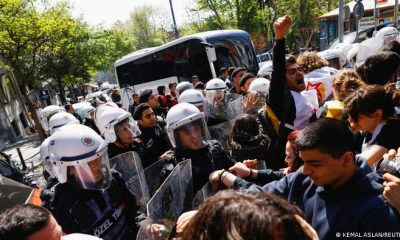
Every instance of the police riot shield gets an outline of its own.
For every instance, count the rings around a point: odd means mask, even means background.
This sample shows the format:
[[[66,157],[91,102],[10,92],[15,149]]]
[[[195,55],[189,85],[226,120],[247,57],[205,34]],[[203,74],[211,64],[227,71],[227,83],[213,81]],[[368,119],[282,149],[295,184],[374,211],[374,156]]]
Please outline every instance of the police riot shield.
[[[135,152],[127,152],[116,156],[110,159],[110,164],[111,168],[119,172],[122,176],[127,186],[130,191],[135,197],[143,213],[146,209],[146,205],[150,199],[149,192],[144,173],[141,161],[139,155]]]
[[[207,118],[211,118],[224,121],[233,119],[242,113],[243,113],[243,96],[238,94],[230,93],[219,93],[221,94],[225,94],[223,98],[222,95],[220,98],[216,97],[211,99],[212,101],[211,103],[209,98],[207,102],[206,102],[204,111]]]
[[[10,208],[18,204],[21,204],[28,203],[33,194],[33,190],[32,188],[8,178],[1,175],[0,176],[0,212],[2,212],[9,208]]]
[[[206,199],[210,197],[216,193],[221,190],[227,189],[227,187],[226,186],[222,184],[214,185],[208,182],[197,192],[193,199],[192,204],[192,209],[197,209]]]
[[[161,224],[165,226],[165,237],[167,237],[175,225],[178,218],[182,212],[191,209],[192,193],[192,181],[191,160],[187,160],[182,162],[178,163],[149,202],[147,205],[147,214],[153,224]],[[146,239],[142,234],[146,234],[146,226],[141,226],[142,229],[139,232],[138,239]]]
[[[234,119],[241,114],[244,113],[243,103],[244,99],[244,96],[239,94],[231,93],[230,92],[227,96],[228,107],[228,111],[227,116],[228,114],[228,120],[230,120]]]
[[[212,140],[217,140],[220,144],[223,150],[230,150],[230,138],[235,121],[235,119],[232,120],[223,122],[219,124],[209,127],[208,129]]]
[[[150,197],[152,197],[157,191],[163,182],[167,177],[169,172],[171,172],[174,167],[174,165],[170,164],[166,164],[166,162],[162,160],[160,160],[145,168],[144,173],[147,184],[149,191]]]
[[[195,209],[208,198],[215,194],[217,192],[228,188],[224,185],[223,184],[215,185],[214,185],[210,183],[206,183],[203,187],[203,188],[198,191],[195,195],[192,202],[192,209]],[[246,166],[253,169],[262,170],[266,169],[266,164],[265,160],[258,160],[258,161],[251,162],[253,161],[247,161]]]

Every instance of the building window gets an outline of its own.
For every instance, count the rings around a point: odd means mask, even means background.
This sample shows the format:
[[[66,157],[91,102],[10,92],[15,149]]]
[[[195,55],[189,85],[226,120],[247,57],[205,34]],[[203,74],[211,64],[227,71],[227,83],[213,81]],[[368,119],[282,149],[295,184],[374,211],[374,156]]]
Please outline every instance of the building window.
[[[21,134],[19,130],[18,125],[16,121],[17,120],[13,120],[11,123],[12,126],[15,133],[18,138],[19,136],[20,138]]]
[[[22,123],[23,127],[23,128],[27,128],[29,125],[25,116],[24,113],[20,113],[19,116],[20,119]]]

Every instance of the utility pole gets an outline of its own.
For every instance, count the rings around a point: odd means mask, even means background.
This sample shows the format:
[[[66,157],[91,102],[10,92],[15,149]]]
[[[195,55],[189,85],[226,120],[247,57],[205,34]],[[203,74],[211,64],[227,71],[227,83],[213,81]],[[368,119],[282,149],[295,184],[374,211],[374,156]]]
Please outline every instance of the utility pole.
[[[394,9],[394,25],[397,29],[398,23],[398,0],[395,0]]]
[[[344,17],[344,13],[343,0],[339,0],[339,6],[338,25],[339,42],[339,43],[343,43],[344,28],[343,23]]]
[[[173,8],[172,1],[173,0],[169,0],[171,11],[172,16],[173,20],[173,26],[176,39],[180,38],[179,37],[179,33],[176,22]]]

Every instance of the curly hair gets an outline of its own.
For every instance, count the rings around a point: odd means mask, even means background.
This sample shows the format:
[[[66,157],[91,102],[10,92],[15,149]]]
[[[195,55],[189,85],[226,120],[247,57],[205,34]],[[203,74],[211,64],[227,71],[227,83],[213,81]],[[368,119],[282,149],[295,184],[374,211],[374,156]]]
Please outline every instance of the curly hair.
[[[361,80],[360,80],[358,75],[356,71],[351,69],[342,69],[335,74],[333,78],[333,86],[337,92],[337,96],[339,101],[343,101],[346,97],[361,87],[363,87],[367,85]]]
[[[292,239],[310,239],[301,226],[295,216],[301,215],[301,211],[295,206],[275,195],[264,193],[248,193],[229,190],[219,192],[205,201],[200,207],[199,211],[191,220],[179,236],[183,240],[195,239],[200,240],[262,240],[277,239],[281,240]]]
[[[329,64],[326,60],[317,55],[317,53],[315,52],[304,52],[300,54],[297,59],[297,62],[302,69],[305,74],[306,74],[322,67],[328,66]]]

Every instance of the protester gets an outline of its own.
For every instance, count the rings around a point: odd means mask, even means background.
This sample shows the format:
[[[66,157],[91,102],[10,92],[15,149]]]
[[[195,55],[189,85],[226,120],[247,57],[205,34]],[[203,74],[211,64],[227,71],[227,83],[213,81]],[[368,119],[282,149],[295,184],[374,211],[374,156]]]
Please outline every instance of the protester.
[[[397,71],[400,65],[400,56],[392,51],[380,51],[373,55],[368,57],[363,64],[363,69],[365,80],[367,84],[378,84],[383,86],[387,83],[393,82],[397,81]]]
[[[397,210],[398,213],[400,213],[400,180],[399,175],[400,177],[400,173],[397,168],[395,167],[399,165],[399,160],[400,148],[398,148],[397,153],[395,149],[391,149],[386,155],[385,153],[384,159],[388,159],[394,167],[395,173],[384,173],[383,177],[385,181],[383,184],[384,188],[383,195],[388,201],[391,205],[393,207]]]
[[[261,187],[254,185],[250,185],[245,181],[225,171],[216,171],[210,175],[210,181],[218,184],[220,178],[226,186],[243,187],[248,187],[250,191],[268,192],[280,195],[290,202],[295,202],[304,212],[307,220],[316,230],[320,239],[333,239],[337,237],[336,233],[351,232],[357,232],[361,234],[373,232],[395,232],[399,229],[400,225],[398,216],[381,196],[383,186],[376,181],[378,176],[365,164],[365,159],[355,156],[353,151],[354,141],[352,133],[344,123],[335,119],[324,118],[314,122],[303,130],[296,142],[299,153],[303,161],[303,167],[298,171],[285,177],[278,181],[272,182]]]
[[[233,167],[229,168],[229,171],[237,176],[237,177],[244,178],[249,181],[255,183],[259,185],[263,185],[282,178],[288,174],[297,171],[302,165],[302,161],[299,155],[295,141],[299,135],[301,131],[294,131],[289,134],[286,145],[285,154],[286,154],[285,161],[288,167],[283,168],[278,171],[274,171],[270,169],[255,169],[254,166],[258,164],[253,162],[255,160],[244,160],[243,163],[237,162]],[[268,168],[269,162],[267,159],[266,164]]]
[[[62,239],[63,232],[62,229],[50,212],[44,208],[29,204],[22,205],[18,205],[12,208],[8,209],[0,215],[0,239],[5,240],[58,240]]]
[[[304,91],[306,86],[304,80],[304,75],[294,56],[290,55],[285,59],[285,36],[289,29],[292,23],[290,17],[286,16],[278,19],[274,24],[274,28],[276,40],[274,48],[274,53],[273,64],[274,68],[269,88],[269,92],[266,106],[258,114],[260,122],[265,133],[269,136],[274,147],[274,157],[271,159],[269,167],[274,170],[278,170],[285,166],[284,160],[285,156],[285,150],[286,140],[291,131],[303,128],[308,125],[314,112],[314,107],[310,105],[306,99],[302,96],[300,92]]]
[[[200,239],[214,240],[227,239],[250,239],[254,240],[275,239],[287,240],[296,239],[318,239],[316,232],[301,218],[302,214],[298,208],[282,199],[274,195],[262,193],[246,193],[230,191],[221,191],[209,198],[201,205],[199,210],[188,223],[182,224],[182,220],[178,221],[178,225],[181,232],[179,235],[181,240]]]
[[[363,81],[359,79],[357,74],[355,70],[349,69],[342,69],[335,74],[333,78],[333,89],[332,89],[334,100],[330,101],[326,101],[322,107],[318,110],[316,114],[317,118],[326,117],[330,117],[335,118],[339,120],[347,120],[347,114],[344,110],[344,106],[343,102],[345,98],[353,93],[353,92],[366,85]]]
[[[351,126],[354,130],[363,131],[356,134],[357,142],[356,148],[372,167],[375,170],[379,160],[382,158],[383,154],[396,147],[400,146],[400,139],[396,136],[400,135],[400,123],[395,117],[395,111],[394,107],[398,105],[393,100],[394,93],[392,92],[387,93],[382,85],[371,85],[359,89],[347,98],[344,103],[345,104],[345,108],[349,115],[349,121]]]
[[[231,154],[236,161],[241,162],[249,159],[264,160],[268,163],[270,151],[270,139],[266,135],[262,133],[256,116],[254,115],[242,114],[236,118],[230,137]]]
[[[329,64],[326,60],[322,58],[315,52],[303,52],[298,56],[297,61],[303,72],[306,74],[318,69],[328,66]]]

